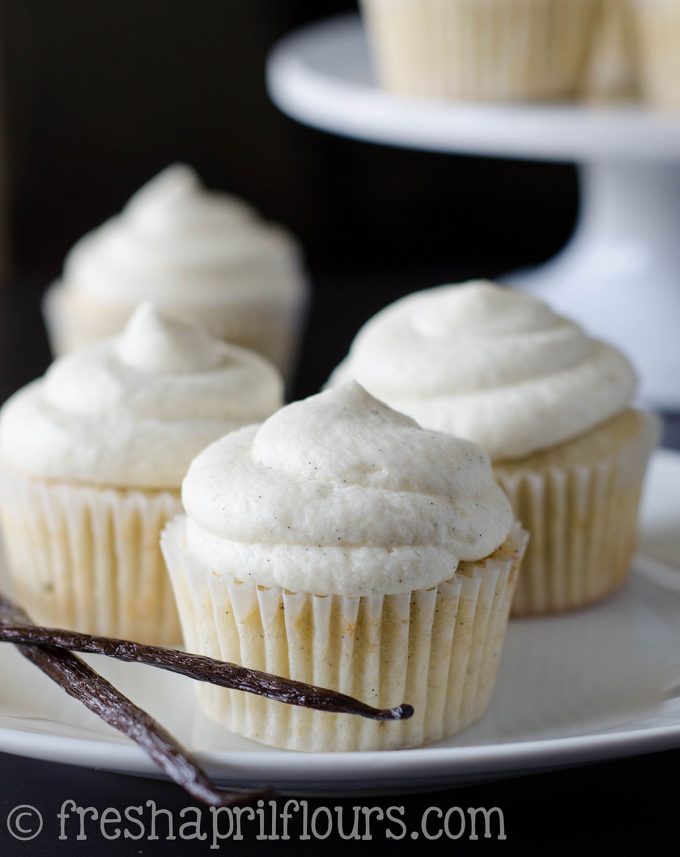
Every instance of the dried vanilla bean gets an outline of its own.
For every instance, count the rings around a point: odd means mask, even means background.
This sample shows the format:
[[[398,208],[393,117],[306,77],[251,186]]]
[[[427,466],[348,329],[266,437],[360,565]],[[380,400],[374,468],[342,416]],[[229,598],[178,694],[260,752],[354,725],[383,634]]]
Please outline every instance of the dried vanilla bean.
[[[52,645],[29,642],[16,644],[19,652],[68,693],[107,723],[133,740],[145,751],[167,776],[198,800],[212,806],[228,806],[251,803],[263,796],[263,792],[236,794],[222,791],[212,782],[189,753],[156,721],[82,660],[70,652]],[[0,594],[0,622],[17,624],[24,628],[31,628],[31,620],[24,610]]]
[[[10,642],[16,645],[41,645],[85,653],[105,655],[121,661],[147,664],[220,686],[256,694],[280,702],[330,712],[352,714],[376,720],[397,720],[409,718],[413,713],[412,706],[403,704],[389,709],[378,709],[342,693],[207,657],[161,647],[59,629],[45,628],[21,622],[9,622],[5,620],[0,625],[0,642]]]

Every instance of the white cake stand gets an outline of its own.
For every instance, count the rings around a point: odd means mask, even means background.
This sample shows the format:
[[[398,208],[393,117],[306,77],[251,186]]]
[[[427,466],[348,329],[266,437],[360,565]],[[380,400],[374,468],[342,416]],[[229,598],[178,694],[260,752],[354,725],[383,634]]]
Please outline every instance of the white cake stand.
[[[669,410],[680,410],[680,118],[633,106],[530,105],[480,105],[398,97],[382,91],[374,81],[362,27],[357,16],[341,17],[313,25],[283,39],[270,54],[267,73],[270,96],[283,111],[307,124],[357,139],[433,151],[578,162],[582,191],[580,222],[570,243],[557,257],[537,270],[507,277],[507,281],[538,294],[557,309],[629,352],[641,375],[643,399]]]

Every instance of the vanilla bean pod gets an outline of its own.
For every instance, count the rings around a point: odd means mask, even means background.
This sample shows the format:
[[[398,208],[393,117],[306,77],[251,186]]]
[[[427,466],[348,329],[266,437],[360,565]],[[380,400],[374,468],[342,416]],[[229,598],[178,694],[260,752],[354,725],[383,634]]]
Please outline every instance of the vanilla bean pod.
[[[167,776],[198,800],[212,806],[227,806],[252,803],[263,796],[264,792],[240,794],[224,792],[216,787],[188,752],[156,721],[77,656],[66,650],[51,645],[29,642],[16,644],[19,652],[68,693],[107,723],[133,740],[145,751]],[[0,622],[17,624],[25,628],[34,627],[25,611],[0,594]]]
[[[378,720],[396,720],[409,718],[413,712],[411,705],[402,705],[388,709],[378,709],[342,693],[206,657],[166,648],[122,640],[4,620],[0,625],[0,642],[10,642],[19,645],[53,646],[61,649],[108,656],[121,661],[147,664],[187,676],[193,679],[259,695],[281,702],[330,712],[352,714]]]

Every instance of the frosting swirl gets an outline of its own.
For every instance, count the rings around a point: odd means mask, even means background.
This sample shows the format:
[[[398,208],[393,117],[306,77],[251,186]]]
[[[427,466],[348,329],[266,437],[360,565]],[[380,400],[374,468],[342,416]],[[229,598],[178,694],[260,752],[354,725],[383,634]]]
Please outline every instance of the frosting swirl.
[[[183,482],[183,499],[187,515],[186,535],[189,550],[211,571],[262,584],[321,594],[363,595],[396,593],[431,586],[452,577],[459,561],[485,558],[506,540],[513,518],[509,502],[494,481],[488,457],[478,446],[445,434],[422,430],[414,421],[377,401],[354,382],[282,408],[260,426],[249,426],[217,440],[194,459]]]
[[[0,413],[0,455],[10,466],[31,475],[110,486],[177,489],[193,456],[220,435],[269,415],[282,404],[282,382],[275,368],[255,353],[214,339],[202,331],[162,317],[149,303],[139,306],[121,335],[55,361],[45,375],[19,391],[6,402]]]
[[[330,377],[330,386],[354,378],[375,395],[427,427],[465,437],[483,446],[494,460],[518,458],[578,436],[622,411],[635,395],[636,375],[626,358],[611,346],[587,336],[577,325],[553,313],[546,304],[526,294],[479,281],[456,286],[443,286],[409,295],[382,310],[359,331],[346,358]]]
[[[116,303],[135,305],[147,299],[163,306],[258,301],[264,296],[297,296],[303,286],[298,247],[292,237],[280,227],[264,223],[249,205],[231,196],[206,190],[193,170],[178,163],[167,168],[138,191],[120,213],[86,235],[75,244],[65,260],[63,282],[69,289]]]

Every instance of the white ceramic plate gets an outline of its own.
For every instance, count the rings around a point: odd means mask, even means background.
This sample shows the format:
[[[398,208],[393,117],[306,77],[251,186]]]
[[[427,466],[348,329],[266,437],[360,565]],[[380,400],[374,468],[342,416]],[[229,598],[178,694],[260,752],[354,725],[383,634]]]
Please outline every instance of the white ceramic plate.
[[[566,617],[511,622],[498,681],[489,711],[480,722],[453,739],[421,749],[379,753],[306,754],[275,750],[227,733],[206,721],[196,710],[189,680],[143,666],[118,664],[99,657],[90,659],[102,673],[160,720],[197,755],[220,782],[240,786],[268,782],[285,791],[341,793],[432,788],[680,746],[680,454],[660,450],[653,460],[644,501],[642,551],[629,584],[617,595],[599,606]],[[11,647],[0,646],[0,750],[30,757],[153,776],[155,769],[142,752],[64,694]]]

